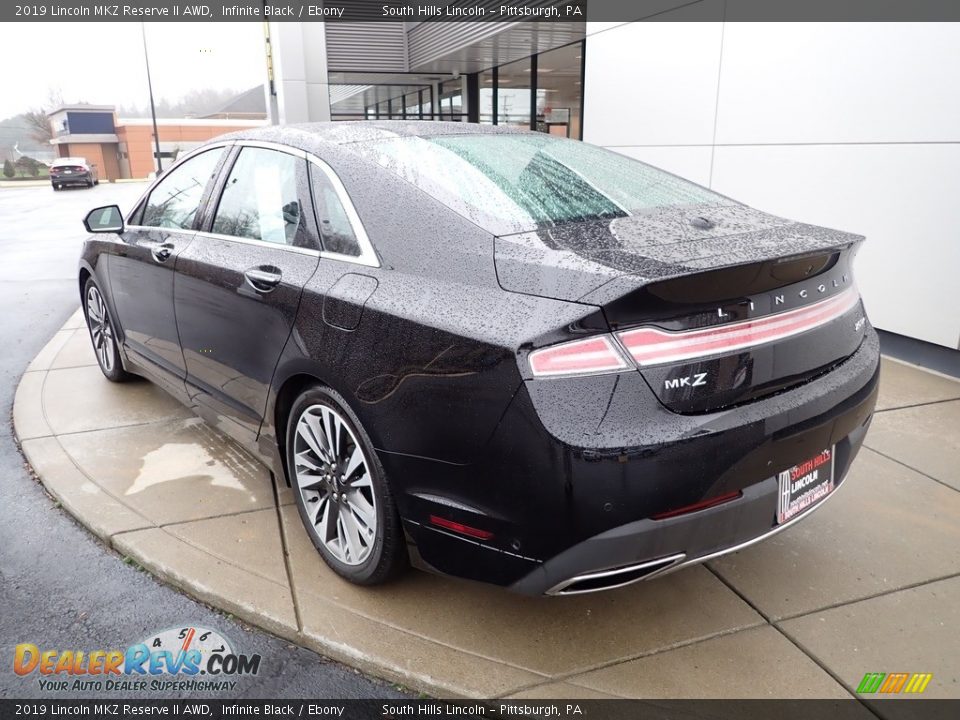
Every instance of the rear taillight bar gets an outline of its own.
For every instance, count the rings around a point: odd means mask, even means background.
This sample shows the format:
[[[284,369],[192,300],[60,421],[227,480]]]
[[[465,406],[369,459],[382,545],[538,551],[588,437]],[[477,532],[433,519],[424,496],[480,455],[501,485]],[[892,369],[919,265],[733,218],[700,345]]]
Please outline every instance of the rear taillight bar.
[[[567,376],[610,373],[642,367],[685,361],[732,352],[775,342],[818,328],[841,316],[856,306],[860,298],[856,288],[852,287],[835,296],[801,308],[715,327],[681,331],[667,331],[653,327],[642,327],[617,333],[613,336],[605,335],[569,342],[535,351],[528,357],[534,377]],[[632,362],[625,362],[623,350]]]
[[[610,335],[601,335],[582,340],[573,341],[537,350],[530,354],[529,361],[533,374],[538,377],[602,374],[632,369]]]
[[[802,308],[716,327],[676,332],[663,331],[657,328],[640,328],[616,334],[638,366],[672,363],[749,348],[782,340],[819,327],[835,319],[853,308],[860,298],[855,289],[851,288],[833,297]]]

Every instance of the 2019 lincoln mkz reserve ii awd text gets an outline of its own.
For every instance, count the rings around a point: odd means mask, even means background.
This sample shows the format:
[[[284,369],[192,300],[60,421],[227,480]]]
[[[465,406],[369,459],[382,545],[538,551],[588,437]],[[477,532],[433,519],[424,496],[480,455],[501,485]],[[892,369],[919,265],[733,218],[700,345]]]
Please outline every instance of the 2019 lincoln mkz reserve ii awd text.
[[[157,179],[127,215],[114,205],[91,211],[77,280],[99,365],[109,380],[147,376],[250,450],[293,490],[302,520],[323,559],[342,577],[369,585],[393,578],[407,563],[532,594],[562,595],[602,590],[658,576],[759,541],[803,518],[839,489],[862,443],[874,410],[879,378],[879,346],[854,283],[853,261],[862,237],[769,215],[633,159],[587,144],[528,131],[463,123],[387,121],[327,123],[256,129],[223,136],[193,150]]]

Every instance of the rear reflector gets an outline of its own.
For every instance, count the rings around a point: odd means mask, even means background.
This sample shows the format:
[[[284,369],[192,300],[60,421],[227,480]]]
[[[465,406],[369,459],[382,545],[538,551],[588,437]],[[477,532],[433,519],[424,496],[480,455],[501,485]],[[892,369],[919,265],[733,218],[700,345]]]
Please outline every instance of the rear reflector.
[[[618,337],[638,366],[645,366],[678,362],[711,355],[720,354],[778,341],[819,327],[839,317],[854,307],[859,300],[859,295],[854,287],[833,297],[802,308],[721,326],[687,331],[671,332],[655,328],[645,327],[618,333]]]
[[[569,342],[535,351],[529,357],[532,373],[538,377],[597,374],[622,371],[630,367],[610,336],[597,336],[588,339]]]
[[[706,509],[712,507],[737,499],[742,495],[742,491],[737,490],[723,495],[718,496],[696,503],[653,515],[651,519],[660,520],[678,516]]]
[[[486,531],[431,514],[430,519],[431,524],[470,537],[482,540],[489,540],[495,536],[492,532]]]

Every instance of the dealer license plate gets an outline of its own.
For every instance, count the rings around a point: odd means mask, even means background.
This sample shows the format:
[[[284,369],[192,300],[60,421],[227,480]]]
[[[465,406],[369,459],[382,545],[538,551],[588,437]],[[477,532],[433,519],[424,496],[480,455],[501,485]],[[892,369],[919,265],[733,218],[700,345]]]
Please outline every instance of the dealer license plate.
[[[832,492],[834,488],[834,448],[830,448],[793,467],[778,474],[779,490],[777,516],[777,523],[781,524],[788,521],[810,508]]]

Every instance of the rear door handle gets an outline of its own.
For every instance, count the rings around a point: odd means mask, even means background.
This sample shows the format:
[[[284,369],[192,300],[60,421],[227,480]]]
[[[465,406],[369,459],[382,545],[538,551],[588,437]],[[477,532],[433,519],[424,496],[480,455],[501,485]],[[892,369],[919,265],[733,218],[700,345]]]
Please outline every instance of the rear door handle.
[[[243,274],[248,285],[258,292],[267,293],[275,289],[279,284],[282,278],[282,273],[278,268],[266,267],[257,267],[248,269]]]
[[[173,243],[162,243],[151,248],[151,253],[156,261],[162,263],[169,259],[175,249]]]

